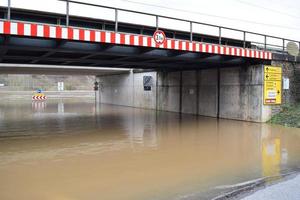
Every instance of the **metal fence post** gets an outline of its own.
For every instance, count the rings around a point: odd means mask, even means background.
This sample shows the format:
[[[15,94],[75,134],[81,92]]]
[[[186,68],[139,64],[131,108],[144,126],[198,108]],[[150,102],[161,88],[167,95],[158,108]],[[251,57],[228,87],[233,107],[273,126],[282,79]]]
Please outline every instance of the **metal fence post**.
[[[283,39],[283,51],[285,51],[285,39]]]
[[[10,20],[11,18],[11,0],[8,0],[7,13],[7,20]]]
[[[119,10],[115,9],[115,32],[118,32],[118,11]]]
[[[69,0],[66,0],[66,26],[69,26]]]
[[[246,32],[244,30],[243,35],[243,48],[247,47],[246,46]]]
[[[156,30],[158,30],[159,24],[159,19],[157,15],[156,16]]]
[[[219,43],[221,46],[221,33],[222,35],[221,31],[221,27],[219,27]]]
[[[193,40],[193,24],[194,23],[190,22],[190,42],[194,41]]]
[[[267,48],[267,37],[268,36],[264,35],[264,50],[268,49]]]

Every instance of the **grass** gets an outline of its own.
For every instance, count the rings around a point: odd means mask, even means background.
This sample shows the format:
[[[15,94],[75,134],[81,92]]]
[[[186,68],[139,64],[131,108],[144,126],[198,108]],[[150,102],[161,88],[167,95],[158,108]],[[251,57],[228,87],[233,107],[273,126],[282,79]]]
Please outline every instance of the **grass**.
[[[295,104],[297,105],[286,105],[282,107],[282,111],[279,113],[273,116],[269,121],[269,123],[284,125],[284,126],[300,128],[300,104]]]

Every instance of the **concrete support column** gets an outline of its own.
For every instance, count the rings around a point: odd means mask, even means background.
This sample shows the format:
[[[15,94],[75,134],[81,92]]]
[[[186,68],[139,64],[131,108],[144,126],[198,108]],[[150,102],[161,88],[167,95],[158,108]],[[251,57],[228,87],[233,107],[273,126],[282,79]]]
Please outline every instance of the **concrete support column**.
[[[199,93],[199,100],[198,105],[199,103],[198,109],[199,107],[198,113],[199,115],[213,117],[217,117],[218,107],[218,70],[214,68],[215,69],[204,69],[199,71],[199,83],[198,87]]]
[[[136,73],[131,70],[130,73],[119,74],[115,75],[110,75],[100,76],[99,80],[101,84],[101,89],[99,94],[101,98],[101,103],[109,104],[126,106],[142,108],[151,109],[156,109],[156,85],[157,79],[156,81],[157,72],[140,72]],[[143,82],[145,76],[151,77],[151,90],[145,90]]]
[[[164,72],[159,72],[157,77],[158,79],[158,84],[157,88],[158,92],[158,104],[157,106],[158,110],[174,112],[180,112],[180,73],[182,73],[177,71],[175,72],[170,72],[162,71]]]
[[[220,74],[220,117],[222,118],[242,120],[249,121],[255,121],[259,122],[263,121],[262,117],[263,97],[263,65],[257,65],[255,66],[244,66],[232,68],[225,68],[221,69]]]

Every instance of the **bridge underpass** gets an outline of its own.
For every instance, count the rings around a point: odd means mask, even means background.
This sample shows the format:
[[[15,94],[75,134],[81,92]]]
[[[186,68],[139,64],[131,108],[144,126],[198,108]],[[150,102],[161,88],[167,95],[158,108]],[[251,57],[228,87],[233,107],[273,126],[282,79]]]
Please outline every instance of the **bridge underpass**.
[[[2,40],[1,47],[2,52],[0,69],[1,73],[54,74],[90,74],[97,75],[97,79],[100,84],[98,103],[104,103],[158,110],[234,119],[254,121],[264,121],[262,99],[263,81],[262,83],[263,64],[269,64],[271,60],[228,55],[181,51],[169,49],[162,49],[101,43],[90,43],[78,41],[32,38],[9,35],[1,35]],[[144,89],[144,78],[150,78],[150,89]]]
[[[115,9],[117,19],[113,21],[29,10],[0,8],[0,48],[0,74],[23,74],[4,76],[6,80],[20,77],[27,82],[23,85],[32,85],[19,92],[13,91],[5,98],[5,88],[0,87],[0,189],[0,199],[104,199],[210,199],[223,198],[236,189],[244,191],[251,184],[260,185],[285,176],[286,172],[296,172],[300,159],[298,130],[264,123],[250,123],[236,120],[263,122],[271,116],[272,108],[281,108],[276,105],[264,105],[263,93],[264,87],[265,65],[282,66],[281,70],[292,77],[294,64],[287,61],[283,63],[278,57],[288,58],[284,53],[276,55],[276,49],[270,50],[268,36],[262,35],[265,43],[258,45],[248,39],[247,33],[242,31],[242,39],[226,38],[223,34],[224,27],[215,27],[219,32],[218,36],[196,33],[193,28],[196,23],[190,21],[191,31],[170,30],[160,26],[144,27],[140,24],[126,24],[117,20],[121,10]],[[32,89],[45,87],[46,101],[31,101]],[[153,33],[156,29],[164,31],[166,39],[162,44],[158,44]],[[95,78],[99,84],[99,91],[92,91]],[[48,5],[49,0],[35,2]],[[284,39],[279,48],[285,50]],[[70,85],[89,86],[71,88]],[[67,90],[62,93],[61,84]],[[222,120],[216,118],[237,119],[233,120]],[[293,93],[293,89],[283,91]],[[79,11],[88,11],[80,7]],[[4,80],[0,75],[0,84]],[[42,86],[37,84],[45,82]]]
[[[90,73],[97,75],[97,79],[100,84],[99,97],[99,103],[105,103],[159,110],[193,114],[214,117],[253,121],[267,121],[271,115],[270,107],[263,105],[263,65],[272,63],[273,54],[267,50],[259,48],[251,49],[251,42],[218,38],[202,35],[200,40],[194,39],[198,34],[191,35],[191,40],[167,37],[171,30],[165,30],[167,36],[165,41],[161,44],[157,44],[151,35],[155,29],[150,30],[150,35],[143,31],[139,34],[130,32],[121,32],[71,26],[48,24],[45,14],[39,12],[40,21],[45,20],[46,23],[27,22],[15,20],[0,20],[0,60],[2,64],[1,71],[13,71],[17,73],[70,73]],[[17,20],[21,16],[28,16],[28,11],[16,10],[14,15]],[[118,68],[122,73],[117,74],[107,68]],[[107,72],[101,72],[96,70],[104,66]],[[116,28],[122,25],[115,23]],[[123,69],[128,73],[123,74]]]

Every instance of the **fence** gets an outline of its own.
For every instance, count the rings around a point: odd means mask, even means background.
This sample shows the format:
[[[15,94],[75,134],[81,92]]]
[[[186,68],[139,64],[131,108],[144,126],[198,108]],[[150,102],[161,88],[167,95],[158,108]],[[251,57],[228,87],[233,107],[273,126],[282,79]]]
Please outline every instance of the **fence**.
[[[190,36],[190,41],[194,41],[193,35],[197,33],[205,35],[211,35],[219,39],[218,40],[219,44],[222,44],[222,41],[226,38],[233,38],[243,42],[243,47],[246,48],[246,43],[251,43],[251,48],[261,49],[282,52],[286,52],[287,49],[286,46],[288,42],[295,42],[300,48],[300,41],[292,40],[284,38],[263,34],[232,28],[194,21],[161,15],[159,15],[142,12],[119,8],[78,1],[72,0],[57,0],[65,3],[65,13],[66,26],[69,26],[70,18],[71,5],[76,5],[85,6],[103,9],[113,12],[114,18],[114,31],[118,33],[118,24],[125,21],[120,20],[120,15],[125,14],[127,15],[132,14],[142,15],[145,18],[149,18],[155,20],[155,25],[153,26],[157,29],[162,28],[162,24],[167,21],[176,21],[179,23],[183,23],[188,26],[188,32]],[[7,0],[7,20],[11,19],[11,0]],[[202,31],[197,31],[199,29]]]

